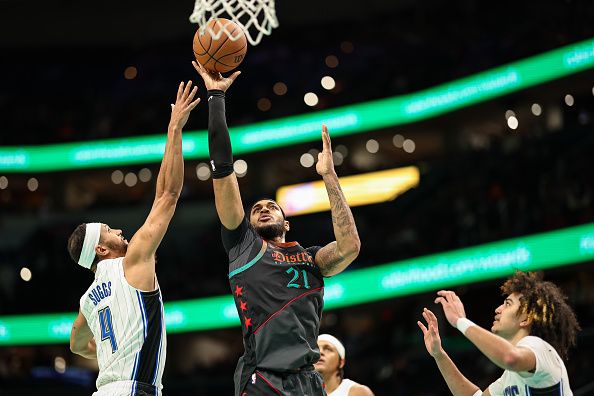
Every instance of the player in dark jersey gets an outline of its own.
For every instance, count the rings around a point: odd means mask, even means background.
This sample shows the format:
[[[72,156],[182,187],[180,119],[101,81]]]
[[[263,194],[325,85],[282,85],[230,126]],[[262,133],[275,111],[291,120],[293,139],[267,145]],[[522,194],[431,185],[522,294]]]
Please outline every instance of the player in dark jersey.
[[[333,164],[330,139],[326,126],[322,127],[323,150],[319,155],[315,170],[323,178],[329,198],[336,241],[322,247],[317,246],[305,248],[294,242],[285,242],[285,235],[289,228],[289,223],[279,205],[271,199],[263,199],[256,202],[247,215],[244,211],[236,177],[234,173],[230,139],[225,116],[225,92],[237,77],[239,71],[224,79],[219,73],[209,73],[194,61],[194,66],[203,79],[208,90],[209,114],[209,143],[216,209],[222,225],[223,244],[229,256],[229,281],[241,321],[245,351],[238,363],[234,378],[235,384],[235,396],[253,396],[270,395],[303,396],[325,395],[322,378],[312,366],[320,357],[317,341],[323,304],[324,277],[336,274],[344,270],[359,254],[360,243],[354,220],[338,181]]]

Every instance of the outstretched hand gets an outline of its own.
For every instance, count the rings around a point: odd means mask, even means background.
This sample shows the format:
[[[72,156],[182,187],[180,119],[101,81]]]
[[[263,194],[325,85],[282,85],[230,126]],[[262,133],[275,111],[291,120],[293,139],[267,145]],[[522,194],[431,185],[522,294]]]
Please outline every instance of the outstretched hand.
[[[417,321],[418,326],[419,326],[423,333],[425,345],[427,350],[432,357],[437,357],[443,353],[439,332],[437,319],[433,312],[424,307],[424,309],[422,314],[425,319],[427,323],[427,328],[421,321]]]
[[[333,155],[331,146],[331,142],[327,127],[326,125],[322,125],[322,134],[323,150],[318,155],[318,161],[316,164],[316,170],[319,175],[322,176],[333,173],[334,171]]]
[[[197,106],[200,101],[200,98],[193,100],[197,91],[197,85],[192,90],[192,81],[188,81],[188,83],[181,82],[178,88],[178,90],[175,104],[171,104],[171,116],[169,125],[173,127],[182,129],[187,122],[191,111]]]
[[[446,317],[448,321],[452,326],[456,327],[458,319],[466,317],[464,308],[463,304],[458,296],[452,291],[441,290],[437,294],[440,296],[435,299],[436,304],[440,303],[442,306]]]
[[[228,77],[224,77],[218,72],[212,72],[203,67],[201,64],[196,61],[192,61],[192,64],[198,73],[203,79],[207,90],[221,90],[225,92],[232,85],[235,80],[241,73],[240,71],[237,71]]]

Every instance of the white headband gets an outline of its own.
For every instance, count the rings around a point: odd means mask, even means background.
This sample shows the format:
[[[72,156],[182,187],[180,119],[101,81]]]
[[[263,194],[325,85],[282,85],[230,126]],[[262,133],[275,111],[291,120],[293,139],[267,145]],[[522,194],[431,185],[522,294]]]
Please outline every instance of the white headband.
[[[80,256],[78,262],[78,264],[85,268],[89,269],[92,265],[96,255],[95,249],[100,239],[101,223],[87,223],[86,226],[85,236]]]
[[[342,343],[335,337],[331,335],[327,334],[322,334],[318,336],[318,341],[325,341],[331,344],[336,348],[339,355],[341,359],[345,359],[345,349]]]

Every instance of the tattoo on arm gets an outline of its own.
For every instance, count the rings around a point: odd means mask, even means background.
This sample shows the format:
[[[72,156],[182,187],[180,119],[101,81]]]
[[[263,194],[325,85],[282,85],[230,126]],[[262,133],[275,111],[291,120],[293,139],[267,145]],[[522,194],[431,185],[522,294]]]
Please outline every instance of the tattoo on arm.
[[[333,242],[323,249],[325,250],[320,250],[319,262],[323,263],[323,266],[319,267],[323,275],[331,274],[337,269],[338,265],[342,262],[343,258],[339,254],[336,242]]]
[[[330,203],[334,233],[336,240],[322,249],[320,258],[321,268],[324,275],[330,275],[341,271],[357,256],[360,242],[354,219],[345,197],[342,191],[337,177],[334,175],[329,178],[324,180]]]
[[[337,181],[332,183],[328,183],[326,187],[331,206],[332,220],[337,241],[341,238],[352,236],[357,234],[357,232],[353,216],[340,186]]]

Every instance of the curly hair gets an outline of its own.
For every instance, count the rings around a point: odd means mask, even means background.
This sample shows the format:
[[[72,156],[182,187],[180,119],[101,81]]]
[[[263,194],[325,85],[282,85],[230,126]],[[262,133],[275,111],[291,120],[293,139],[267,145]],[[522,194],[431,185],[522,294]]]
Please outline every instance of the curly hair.
[[[575,345],[577,333],[580,327],[574,312],[566,302],[567,298],[555,284],[542,280],[542,275],[535,272],[526,273],[518,270],[515,274],[506,281],[501,287],[503,295],[509,295],[513,293],[521,294],[520,301],[521,306],[517,315],[524,313],[532,320],[530,334],[542,338],[554,347],[563,359],[567,359],[569,348]]]

